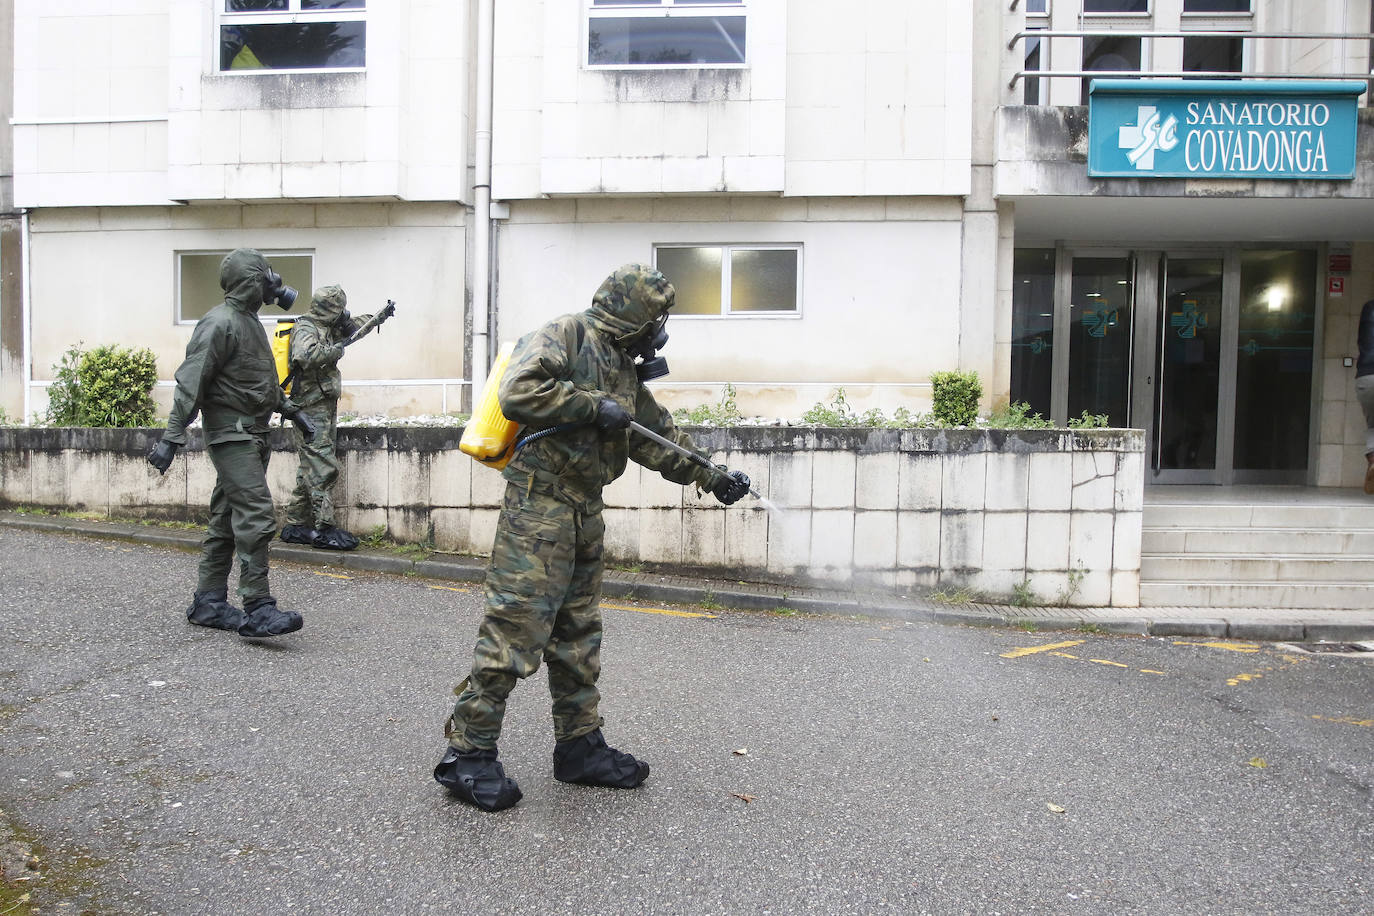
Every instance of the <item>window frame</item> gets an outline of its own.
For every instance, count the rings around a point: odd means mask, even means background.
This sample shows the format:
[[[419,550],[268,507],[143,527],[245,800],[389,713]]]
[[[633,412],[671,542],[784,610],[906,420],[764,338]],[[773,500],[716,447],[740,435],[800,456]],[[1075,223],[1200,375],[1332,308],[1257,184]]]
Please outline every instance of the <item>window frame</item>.
[[[295,24],[315,22],[363,22],[365,34],[369,8],[304,10],[300,7],[302,0],[286,0],[289,9],[280,11],[229,12],[225,10],[226,0],[212,0],[215,12],[212,41],[212,72],[218,76],[244,77],[271,74],[325,74],[366,72],[366,65],[358,67],[271,68],[234,70],[223,69],[220,54],[222,29],[227,25],[252,25]]]
[[[1082,8],[1087,3],[1080,3],[1081,14],[1084,18],[1096,20],[1107,19],[1129,19],[1133,20],[1152,17],[1154,13],[1154,0],[1146,0],[1146,10],[1142,12],[1100,11],[1088,11]]]
[[[613,1],[598,5],[592,0],[586,0],[583,13],[580,52],[582,68],[591,71],[658,70],[748,69],[750,65],[750,52],[749,29],[750,21],[748,0],[642,0],[624,0],[623,5]],[[610,63],[598,64],[590,62],[590,42],[591,24],[594,19],[627,18],[706,18],[722,15],[736,16],[745,18],[745,35],[744,60],[736,63]]]
[[[235,248],[189,248],[173,250],[173,325],[181,327],[193,327],[201,318],[186,318],[183,314],[182,289],[182,256],[197,256],[214,255],[223,258]],[[304,257],[309,259],[311,280],[313,285],[316,249],[289,249],[258,249],[270,263],[276,258],[293,257]],[[257,318],[267,327],[275,325],[278,319],[288,317],[299,317],[304,311],[294,316],[273,307],[277,314],[264,314],[260,311]],[[314,287],[298,290],[298,301],[305,301],[304,309],[308,310]]]
[[[1188,21],[1196,19],[1222,19],[1227,20],[1248,19],[1252,20],[1255,15],[1255,0],[1249,0],[1250,8],[1246,11],[1213,11],[1180,9],[1181,20]],[[1184,3],[1180,3],[1181,8]]]
[[[672,320],[730,320],[753,319],[776,320],[800,320],[803,316],[804,285],[804,265],[803,242],[738,242],[732,243],[700,242],[664,242],[653,244],[653,264],[657,270],[659,249],[717,249],[721,251],[721,312],[717,314],[693,314],[670,311]],[[748,310],[734,311],[729,308],[732,265],[731,253],[738,251],[788,250],[796,252],[795,302],[793,310]]]

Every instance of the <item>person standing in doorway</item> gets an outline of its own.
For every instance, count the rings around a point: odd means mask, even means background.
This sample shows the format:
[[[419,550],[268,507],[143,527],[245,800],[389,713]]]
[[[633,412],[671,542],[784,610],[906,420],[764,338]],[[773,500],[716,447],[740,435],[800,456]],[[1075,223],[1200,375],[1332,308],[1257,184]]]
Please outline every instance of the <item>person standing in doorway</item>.
[[[1356,376],[1356,392],[1366,420],[1365,456],[1367,463],[1363,487],[1365,494],[1374,495],[1374,299],[1363,304],[1359,321],[1357,338],[1358,354]]]

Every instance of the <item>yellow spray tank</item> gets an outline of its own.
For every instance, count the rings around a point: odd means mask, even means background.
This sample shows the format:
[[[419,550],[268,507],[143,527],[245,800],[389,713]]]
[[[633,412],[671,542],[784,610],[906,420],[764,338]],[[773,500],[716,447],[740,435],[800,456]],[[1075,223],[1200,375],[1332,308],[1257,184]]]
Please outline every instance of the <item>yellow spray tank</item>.
[[[498,397],[499,386],[515,346],[512,341],[502,345],[492,365],[484,387],[475,404],[472,416],[465,428],[459,445],[459,449],[484,465],[500,470],[505,467],[513,455],[519,424],[507,419],[501,412]]]

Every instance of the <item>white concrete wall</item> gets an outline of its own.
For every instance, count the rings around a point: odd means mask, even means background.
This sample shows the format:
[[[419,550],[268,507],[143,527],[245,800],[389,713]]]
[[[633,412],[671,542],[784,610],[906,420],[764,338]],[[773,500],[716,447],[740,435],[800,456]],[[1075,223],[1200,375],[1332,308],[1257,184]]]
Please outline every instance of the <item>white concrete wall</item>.
[[[802,244],[803,274],[800,318],[672,317],[667,325],[671,340],[664,353],[673,372],[652,387],[667,407],[715,403],[723,383],[734,383],[744,412],[794,418],[841,386],[856,408],[928,410],[930,372],[959,368],[961,209],[958,200],[897,198],[763,200],[750,198],[659,198],[528,202],[512,205],[511,220],[502,223],[498,243],[497,340],[513,340],[555,316],[587,308],[597,287],[619,264],[652,261],[654,243],[788,242]]]
[[[105,344],[151,348],[156,354],[161,385],[154,393],[164,414],[170,402],[172,374],[182,360],[193,326],[175,323],[175,251],[227,249],[241,246],[313,251],[315,286],[338,282],[348,294],[351,312],[375,312],[390,298],[398,303],[397,315],[377,334],[351,348],[341,366],[346,382],[341,411],[402,415],[458,411],[463,371],[465,212],[456,204],[350,204],[176,207],[44,210],[32,215],[32,335],[34,375],[33,410],[41,414],[46,406],[46,382],[67,348],[81,341],[86,349]],[[269,306],[263,317],[273,321],[281,313]]]

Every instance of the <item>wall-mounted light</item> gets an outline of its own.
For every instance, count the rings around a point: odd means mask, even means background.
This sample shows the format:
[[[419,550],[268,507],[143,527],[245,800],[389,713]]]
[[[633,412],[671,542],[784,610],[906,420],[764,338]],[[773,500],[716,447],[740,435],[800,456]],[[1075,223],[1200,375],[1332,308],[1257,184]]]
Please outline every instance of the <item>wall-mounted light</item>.
[[[1277,284],[1269,287],[1266,293],[1267,308],[1271,312],[1281,311],[1284,307],[1287,296],[1287,292],[1285,288]]]

